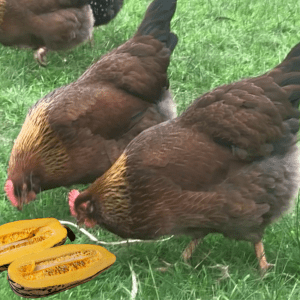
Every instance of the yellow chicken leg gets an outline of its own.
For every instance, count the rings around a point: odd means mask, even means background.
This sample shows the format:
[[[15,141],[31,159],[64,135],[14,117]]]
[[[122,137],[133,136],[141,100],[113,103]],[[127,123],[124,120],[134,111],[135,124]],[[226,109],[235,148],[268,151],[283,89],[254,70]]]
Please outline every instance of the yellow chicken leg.
[[[262,241],[261,241],[257,243],[256,242],[255,247],[256,255],[259,262],[259,265],[261,270],[263,274],[270,268],[275,265],[268,263],[265,255],[264,248]]]

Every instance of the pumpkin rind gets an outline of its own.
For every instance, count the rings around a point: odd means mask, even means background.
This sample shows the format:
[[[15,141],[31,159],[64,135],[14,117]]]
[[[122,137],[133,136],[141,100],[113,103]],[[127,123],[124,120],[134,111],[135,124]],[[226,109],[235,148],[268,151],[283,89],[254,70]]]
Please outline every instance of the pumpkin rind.
[[[6,270],[11,262],[23,255],[39,252],[45,249],[62,245],[66,240],[68,232],[66,228],[55,218],[39,218],[41,219],[22,220],[5,224],[0,227],[0,271]]]
[[[27,255],[13,261],[8,268],[8,280],[12,290],[18,295],[26,298],[36,298],[43,297],[58,293],[72,288],[89,281],[111,266],[115,262],[116,257],[106,249],[97,245],[77,244],[69,244],[58,247],[47,249],[41,252]]]

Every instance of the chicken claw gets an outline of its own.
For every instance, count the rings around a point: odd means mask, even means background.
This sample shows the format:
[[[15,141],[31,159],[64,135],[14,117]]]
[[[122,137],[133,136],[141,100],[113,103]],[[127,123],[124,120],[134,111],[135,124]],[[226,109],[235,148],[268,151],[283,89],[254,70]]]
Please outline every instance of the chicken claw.
[[[257,243],[256,242],[255,247],[256,255],[259,262],[259,264],[261,271],[262,275],[264,275],[270,268],[274,266],[274,264],[272,264],[268,263],[265,255],[264,248],[262,241],[261,241]]]
[[[45,67],[46,67],[47,64],[46,59],[46,55],[47,51],[46,47],[40,47],[34,54],[34,59],[38,62],[40,66]]]

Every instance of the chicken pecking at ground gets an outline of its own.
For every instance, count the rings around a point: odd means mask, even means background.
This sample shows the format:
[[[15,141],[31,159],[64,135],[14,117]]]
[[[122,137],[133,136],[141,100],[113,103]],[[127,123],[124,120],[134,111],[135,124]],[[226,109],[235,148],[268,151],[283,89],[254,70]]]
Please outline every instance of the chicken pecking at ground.
[[[20,132],[14,144],[9,161],[8,172],[8,177],[5,188],[8,197],[13,205],[21,209],[23,204],[33,200],[40,191],[62,186],[69,186],[76,183],[88,183],[92,182],[110,168],[131,140],[142,131],[152,126],[176,116],[176,107],[168,89],[167,71],[170,61],[170,56],[177,43],[177,36],[170,32],[170,22],[175,12],[176,4],[175,0],[156,0],[149,7],[144,18],[135,35],[129,40],[103,57],[89,68],[78,80],[68,85],[57,89],[42,98],[30,109]]]
[[[118,13],[122,7],[123,5],[123,0],[90,0],[89,3],[92,9],[94,18],[95,19],[94,26],[98,26],[106,24],[114,18],[115,18]]]
[[[79,44],[92,37],[92,33],[94,21],[93,14],[91,8],[88,4],[89,0],[0,0],[0,43],[6,46],[12,46],[29,47],[37,50],[34,55],[35,58],[40,65],[45,66],[46,64],[45,57],[48,50],[56,51],[69,49]]]
[[[87,222],[92,225],[96,223],[123,238],[153,239],[170,234],[192,236],[192,241],[183,253],[183,258],[187,260],[200,240],[210,233],[221,233],[225,236],[233,239],[251,241],[254,245],[261,270],[268,270],[269,265],[264,254],[262,239],[265,227],[278,218],[289,208],[299,186],[299,154],[296,144],[299,125],[300,73],[300,43],[291,50],[282,63],[266,74],[219,87],[198,98],[181,116],[150,128],[143,132],[127,145],[123,153],[111,168],[80,194],[75,189],[69,193],[70,208],[77,216],[78,223]]]

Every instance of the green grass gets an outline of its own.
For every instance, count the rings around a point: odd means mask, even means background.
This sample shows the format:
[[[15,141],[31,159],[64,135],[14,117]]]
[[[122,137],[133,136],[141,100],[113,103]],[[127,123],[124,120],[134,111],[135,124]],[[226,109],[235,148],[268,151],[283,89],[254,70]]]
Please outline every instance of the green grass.
[[[295,300],[300,299],[300,256],[299,217],[296,209],[267,229],[264,240],[266,252],[269,261],[277,265],[263,280],[259,277],[257,262],[252,245],[245,242],[237,242],[226,239],[219,235],[208,236],[196,251],[190,266],[184,264],[180,258],[181,252],[189,241],[189,237],[177,237],[166,242],[135,244],[128,246],[107,246],[117,257],[116,263],[107,271],[90,282],[48,298],[49,299],[129,299],[132,287],[132,269],[135,273],[139,284],[136,299],[181,299],[224,300],[228,299]],[[259,75],[278,64],[293,46],[300,41],[300,3],[296,0],[179,0],[176,14],[172,22],[173,31],[179,36],[179,42],[173,54],[169,71],[171,87],[180,113],[197,97],[216,86],[234,81],[244,77]],[[115,20],[95,32],[95,47],[91,48],[87,43],[67,52],[48,54],[48,68],[41,68],[34,62],[32,50],[14,49],[0,46],[0,186],[4,186],[9,157],[13,142],[19,132],[29,107],[40,98],[55,88],[73,82],[96,59],[132,36],[143,16],[148,1],[125,0],[125,5]],[[61,220],[73,220],[69,215],[67,200],[68,189],[62,188],[45,192],[39,195],[36,201],[26,206],[21,213],[10,205],[1,187],[0,194],[0,224],[22,219],[45,217],[55,217]],[[21,299],[10,290],[6,277],[6,272],[1,272],[0,277],[0,291],[1,299]],[[97,238],[106,241],[119,240],[113,235],[100,229],[91,229]],[[229,277],[220,281],[221,271],[218,265],[228,266]],[[92,243],[85,235],[75,231],[77,235],[77,243]],[[164,273],[156,269],[166,266],[162,261],[166,261],[172,265]]]

